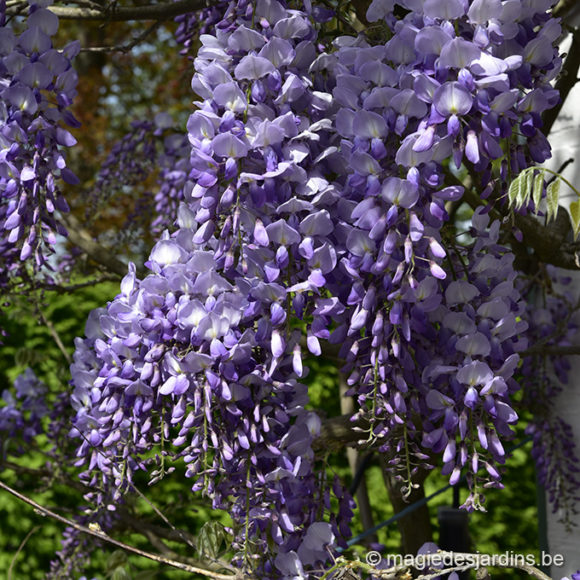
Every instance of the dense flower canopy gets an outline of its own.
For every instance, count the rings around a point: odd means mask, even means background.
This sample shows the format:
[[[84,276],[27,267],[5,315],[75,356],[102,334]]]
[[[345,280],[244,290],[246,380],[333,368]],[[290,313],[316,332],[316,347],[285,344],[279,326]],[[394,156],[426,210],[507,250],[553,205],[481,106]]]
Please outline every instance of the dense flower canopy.
[[[90,314],[84,339],[77,339],[72,371],[72,435],[95,520],[110,527],[137,471],[148,471],[153,484],[170,474],[169,459],[182,458],[191,489],[231,515],[235,565],[269,578],[315,578],[350,535],[353,502],[339,480],[321,476],[325,465],[314,449],[324,419],[308,407],[307,356],[323,356],[330,345],[337,345],[362,442],[383,452],[394,475],[407,490],[416,471],[438,463],[453,485],[465,474],[471,491],[463,507],[482,508],[484,487],[500,487],[505,445],[518,418],[513,399],[520,386],[515,376],[535,373],[531,360],[518,370],[529,336],[550,334],[530,309],[531,297],[518,277],[513,255],[489,209],[505,207],[510,181],[521,171],[551,156],[540,116],[560,99],[551,84],[562,66],[555,43],[562,31],[548,0],[372,0],[366,18],[382,35],[338,36],[329,44],[320,31],[333,12],[305,1],[301,8],[276,0],[218,2],[201,14],[181,16],[177,36],[187,52],[202,27],[191,86],[196,98],[184,135],[175,132],[166,116],[134,124],[132,133],[114,148],[96,182],[98,198],[143,178],[152,165],[160,168],[154,225],[159,236],[140,277],[132,263],[115,300]],[[70,64],[79,46],[56,50],[50,41],[59,21],[47,8],[33,5],[21,35],[6,26],[0,30],[1,73],[0,250],[11,272],[33,257],[40,268],[61,227],[54,215],[67,209],[57,183],[76,181],[64,162],[63,148],[75,144],[64,125],[76,125],[67,109],[75,95],[76,75]],[[464,200],[464,175],[471,175],[479,203],[461,237],[455,235],[450,211]],[[32,374],[15,386],[35,422],[48,413]],[[0,430],[12,434],[25,426],[15,401],[8,396],[0,412]],[[540,421],[529,428],[539,434],[547,427]],[[532,200],[520,213],[538,210]],[[546,461],[538,438],[537,457]]]

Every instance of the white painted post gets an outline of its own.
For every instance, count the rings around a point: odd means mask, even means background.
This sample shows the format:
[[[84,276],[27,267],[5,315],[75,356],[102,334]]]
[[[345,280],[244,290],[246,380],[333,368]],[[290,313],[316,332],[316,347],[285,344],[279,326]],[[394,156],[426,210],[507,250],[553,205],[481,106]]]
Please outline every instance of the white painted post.
[[[573,158],[574,162],[566,167],[562,174],[580,190],[580,83],[575,85],[569,94],[549,136],[549,140],[552,146],[553,156],[545,165],[556,172],[567,159]],[[551,566],[551,576],[558,580],[565,576],[570,577],[580,569],[580,513],[572,518],[576,526],[571,533],[559,520],[559,514],[552,512],[551,506],[547,503],[547,525],[548,547],[551,555],[561,554],[564,558],[564,565],[560,567]],[[555,412],[572,427],[577,451],[580,456],[580,356],[570,356],[570,362],[572,366],[569,375],[569,384],[565,386],[555,403]],[[562,184],[560,200],[560,204],[567,208],[577,196]],[[576,298],[580,298],[580,272],[565,271],[565,275],[573,277],[572,288]],[[567,48],[564,44],[563,51]]]

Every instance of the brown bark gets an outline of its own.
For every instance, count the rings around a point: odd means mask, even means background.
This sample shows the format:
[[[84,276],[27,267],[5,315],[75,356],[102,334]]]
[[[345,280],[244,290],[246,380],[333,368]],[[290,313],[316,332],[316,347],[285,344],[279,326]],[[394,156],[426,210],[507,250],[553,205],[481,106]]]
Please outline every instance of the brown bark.
[[[398,526],[401,537],[401,553],[415,555],[424,543],[433,541],[433,535],[429,512],[428,504],[424,504],[397,521]],[[401,481],[395,481],[393,476],[389,473],[383,459],[383,476],[393,508],[395,513],[399,513],[410,505],[426,497],[423,483],[428,473],[427,471],[420,471],[413,479],[413,483],[418,487],[414,487],[409,496],[404,499],[401,489]]]

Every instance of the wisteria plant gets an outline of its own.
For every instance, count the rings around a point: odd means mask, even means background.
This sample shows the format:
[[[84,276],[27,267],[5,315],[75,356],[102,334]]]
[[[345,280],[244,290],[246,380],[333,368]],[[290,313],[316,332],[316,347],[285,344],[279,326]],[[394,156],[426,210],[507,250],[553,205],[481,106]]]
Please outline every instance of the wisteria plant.
[[[112,539],[126,521],[143,480],[157,487],[176,480],[186,493],[228,516],[228,524],[213,529],[225,546],[224,556],[198,549],[201,563],[172,557],[184,570],[218,578],[343,578],[342,573],[383,574],[339,556],[351,535],[354,500],[329,463],[329,452],[345,444],[378,453],[403,499],[412,494],[421,475],[437,468],[454,486],[464,479],[470,491],[462,508],[483,511],[486,488],[501,488],[504,463],[519,415],[526,414],[539,476],[565,520],[574,514],[580,481],[570,426],[549,412],[554,395],[567,380],[567,354],[573,354],[578,303],[554,267],[579,269],[574,236],[579,229],[580,211],[557,212],[559,177],[538,167],[551,156],[545,112],[561,105],[562,59],[556,46],[563,33],[551,0],[377,0],[353,3],[270,0],[219,0],[208,6],[193,0],[144,7],[82,2],[75,6],[21,0],[1,3],[0,23],[0,286],[9,305],[14,296],[76,291],[79,274],[122,276],[117,297],[89,314],[84,337],[75,340],[68,379],[51,388],[29,368],[4,390],[0,416],[1,464],[44,445],[47,464],[82,490],[83,503],[71,519],[48,578],[73,578],[82,571],[94,541]],[[189,63],[186,123],[170,108],[133,121],[93,178],[79,184],[83,153],[74,136],[83,131],[74,115],[78,81],[74,61],[101,51],[75,41],[58,46],[59,19],[130,21],[175,19],[174,54]],[[309,362],[331,356],[337,363],[354,412],[337,418],[309,404]],[[97,216],[123,200],[124,214],[105,233],[96,231]],[[152,234],[156,239],[145,260],[137,259]],[[172,538],[195,544],[190,535],[173,529]],[[125,53],[148,38],[143,35],[119,49]],[[48,326],[66,357],[68,348]]]

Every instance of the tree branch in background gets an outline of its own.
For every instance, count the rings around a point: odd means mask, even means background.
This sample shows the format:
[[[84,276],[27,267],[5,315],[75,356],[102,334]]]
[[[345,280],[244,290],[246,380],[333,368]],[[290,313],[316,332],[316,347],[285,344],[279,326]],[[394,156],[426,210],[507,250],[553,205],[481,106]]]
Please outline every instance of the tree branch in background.
[[[556,219],[544,227],[536,217],[513,213],[513,224],[520,229],[524,236],[526,247],[533,249],[539,261],[570,270],[580,270],[580,242],[567,242],[567,237],[571,230],[570,220],[567,211],[560,206]],[[450,182],[465,188],[462,200],[474,209],[486,204],[475,190],[468,187],[452,174],[447,171],[446,176]],[[492,207],[489,213],[491,220],[499,220],[503,223],[508,216],[504,215],[496,208]],[[517,242],[514,238],[514,253],[517,253]]]
[[[115,252],[110,249],[105,248],[95,241],[89,232],[83,228],[79,220],[71,214],[61,217],[68,231],[68,239],[75,245],[88,254],[88,256],[111,272],[117,274],[121,277],[127,275],[127,265],[116,258],[114,254]]]
[[[200,10],[204,8],[206,4],[204,0],[180,0],[170,3],[140,6],[126,7],[107,6],[100,8],[53,6],[47,7],[61,19],[104,21],[132,21],[155,20],[167,20],[179,15]]]
[[[114,281],[118,281],[118,277],[106,274],[104,274],[98,278],[74,284],[70,284],[65,286],[61,285],[35,282],[35,288],[41,289],[45,291],[54,292],[58,294],[69,294],[81,289],[96,286],[105,282]]]
[[[52,322],[45,315],[39,308],[38,312],[44,325],[45,325],[56,344],[59,349],[60,350],[69,366],[73,363],[71,356],[66,349],[57,331]]]
[[[81,52],[101,53],[118,52],[125,54],[129,53],[134,48],[145,40],[161,25],[161,21],[158,20],[148,27],[140,34],[135,37],[129,42],[123,45],[113,46],[85,47],[81,48]]]
[[[560,92],[560,103],[551,109],[547,110],[543,118],[544,124],[542,130],[546,136],[548,135],[556,119],[560,113],[564,103],[570,92],[574,86],[578,81],[578,71],[580,67],[580,31],[575,31],[572,35],[572,43],[567,56],[559,79],[556,84],[555,88]],[[570,4],[576,3],[574,0]]]
[[[103,532],[81,525],[58,514],[42,506],[33,500],[21,494],[0,480],[0,489],[3,489],[22,501],[33,507],[40,515],[47,516],[79,531],[122,549],[154,561],[180,569],[193,574],[199,574],[217,580],[240,580],[244,577],[239,574],[220,574],[206,569],[193,566],[162,556],[141,550],[110,537]]]

